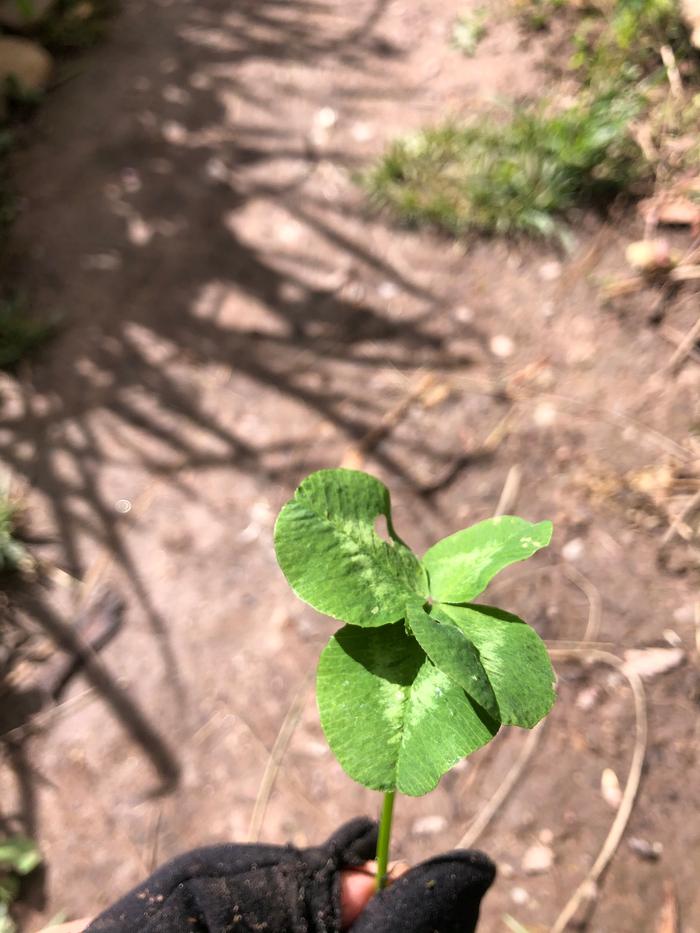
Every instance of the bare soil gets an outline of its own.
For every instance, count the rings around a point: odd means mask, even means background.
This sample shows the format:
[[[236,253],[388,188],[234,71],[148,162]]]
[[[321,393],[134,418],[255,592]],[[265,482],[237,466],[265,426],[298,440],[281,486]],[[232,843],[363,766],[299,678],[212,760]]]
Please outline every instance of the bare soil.
[[[394,137],[451,113],[467,115],[497,99],[541,92],[545,46],[524,42],[511,23],[494,26],[473,60],[449,48],[449,33],[462,2],[277,0],[133,0],[124,6],[104,44],[74,62],[39,114],[14,169],[23,202],[13,241],[14,273],[39,308],[65,315],[61,333],[38,359],[3,381],[2,457],[28,489],[35,549],[47,568],[41,603],[68,623],[108,585],[128,603],[121,631],[100,654],[111,684],[75,676],[59,703],[33,715],[31,701],[43,664],[29,657],[14,671],[3,704],[0,816],[38,836],[48,868],[22,919],[27,931],[61,911],[74,918],[99,911],[159,861],[201,843],[248,838],[255,802],[282,724],[292,741],[275,755],[274,784],[260,832],[266,841],[314,842],[352,815],[376,812],[378,797],[347,780],[324,744],[309,678],[333,625],[296,601],[276,567],[272,545],[274,516],[303,474],[323,466],[362,465],[392,486],[398,530],[416,549],[495,510],[510,474],[509,511],[556,523],[555,545],[531,570],[514,569],[493,596],[521,613],[549,640],[579,641],[600,600],[599,643],[620,658],[628,648],[677,645],[685,652],[682,665],[645,683],[649,731],[642,782],[627,831],[598,892],[589,928],[600,933],[656,932],[662,909],[677,898],[686,933],[700,933],[697,619],[698,549],[691,518],[666,542],[669,524],[697,488],[700,365],[690,356],[669,367],[675,340],[697,319],[697,294],[686,290],[660,304],[652,287],[612,310],[599,302],[597,278],[624,270],[624,244],[642,230],[631,209],[607,223],[585,214],[575,219],[576,252],[564,257],[553,247],[482,240],[459,245],[432,232],[406,230],[371,212],[352,177]],[[635,739],[635,709],[627,682],[612,666],[559,660],[560,700],[515,788],[477,842],[502,869],[483,911],[484,933],[506,930],[506,914],[533,929],[547,929],[595,860],[615,815],[600,792],[602,771],[612,768],[624,788]],[[519,756],[528,735],[512,729],[445,778],[433,795],[397,804],[396,854],[414,861],[456,845]],[[142,714],[172,752],[179,772],[145,752],[133,719]],[[523,854],[542,842],[554,851],[554,866],[538,876],[523,872]],[[654,859],[641,858],[628,839],[661,844]]]

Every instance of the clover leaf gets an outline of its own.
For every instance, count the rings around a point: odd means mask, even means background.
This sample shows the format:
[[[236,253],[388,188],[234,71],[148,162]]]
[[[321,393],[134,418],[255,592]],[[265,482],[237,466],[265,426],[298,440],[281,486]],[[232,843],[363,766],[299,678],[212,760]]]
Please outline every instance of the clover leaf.
[[[416,796],[429,792],[455,763],[491,740],[502,724],[531,728],[547,714],[554,702],[554,675],[545,646],[535,631],[516,616],[495,608],[473,603],[499,571],[531,556],[550,542],[553,527],[548,520],[534,524],[514,516],[494,517],[442,539],[419,560],[393,530],[389,491],[377,479],[357,470],[322,470],[307,477],[281,511],[274,530],[278,563],[297,595],[318,610],[346,623],[332,638],[319,659],[317,697],[322,726],[330,746],[347,774],[363,785],[386,793],[383,817],[390,825],[394,791]],[[379,886],[383,880],[388,852],[388,830],[380,833]],[[389,541],[379,536],[374,525],[381,516],[386,522]]]

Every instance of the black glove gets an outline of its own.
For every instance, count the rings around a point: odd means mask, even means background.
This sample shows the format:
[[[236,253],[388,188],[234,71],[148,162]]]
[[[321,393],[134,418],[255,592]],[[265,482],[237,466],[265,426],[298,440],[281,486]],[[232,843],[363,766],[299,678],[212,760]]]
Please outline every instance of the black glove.
[[[307,933],[340,933],[340,869],[356,867],[374,856],[377,831],[375,822],[358,818],[341,827],[323,846],[301,850],[291,847],[259,845],[219,845],[192,851],[171,861],[100,916],[88,928],[87,933]],[[351,928],[352,933],[471,933],[475,928],[481,899],[496,874],[493,864],[480,853],[462,851],[432,859],[414,868],[372,900]]]

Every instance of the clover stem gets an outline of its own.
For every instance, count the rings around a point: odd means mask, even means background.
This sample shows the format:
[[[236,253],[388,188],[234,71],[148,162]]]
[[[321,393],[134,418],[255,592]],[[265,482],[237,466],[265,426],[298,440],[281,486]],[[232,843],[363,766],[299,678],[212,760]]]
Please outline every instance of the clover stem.
[[[392,823],[395,792],[385,792],[380,820],[376,859],[377,863],[376,890],[380,891],[386,886],[389,855],[389,847]]]

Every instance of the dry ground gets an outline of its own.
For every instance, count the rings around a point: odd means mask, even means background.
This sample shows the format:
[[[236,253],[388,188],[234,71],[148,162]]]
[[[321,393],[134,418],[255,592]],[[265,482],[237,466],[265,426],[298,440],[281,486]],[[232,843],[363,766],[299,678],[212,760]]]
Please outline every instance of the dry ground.
[[[42,666],[26,662],[5,699],[0,808],[37,834],[46,857],[45,901],[36,890],[26,929],[62,910],[76,917],[102,908],[160,860],[199,843],[247,838],[256,797],[280,726],[299,720],[280,764],[260,834],[267,840],[316,841],[352,814],[376,811],[378,800],[346,779],[324,745],[308,683],[318,653],[333,626],[296,602],[275,566],[271,535],[276,512],[304,473],[324,465],[362,464],[391,484],[399,532],[416,548],[494,511],[510,474],[509,508],[531,519],[554,518],[557,536],[549,555],[498,585],[498,600],[521,611],[547,639],[580,640],[600,600],[599,642],[618,657],[631,647],[679,645],[685,661],[645,685],[650,729],[642,782],[626,835],[602,884],[589,928],[600,933],[655,932],[664,901],[677,896],[687,933],[700,933],[700,843],[698,761],[697,549],[680,535],[663,542],[670,521],[697,487],[700,365],[690,356],[671,369],[669,335],[686,333],[697,316],[697,294],[680,292],[650,321],[653,294],[642,293],[617,312],[600,307],[594,276],[621,269],[626,236],[640,233],[631,214],[604,225],[593,216],[579,219],[577,253],[564,258],[552,248],[482,241],[460,246],[431,233],[401,230],[371,213],[351,178],[391,137],[450,112],[468,112],[497,96],[534,93],[542,85],[541,54],[506,23],[492,31],[471,61],[447,46],[452,20],[465,4],[416,0],[239,0],[135,0],[125,5],[106,43],[81,59],[43,108],[14,170],[24,201],[13,239],[17,273],[38,306],[65,314],[65,329],[40,358],[3,383],[2,451],[15,476],[29,484],[36,550],[49,567],[44,602],[66,619],[108,583],[128,601],[123,629],[102,654],[107,669],[171,748],[180,770],[174,788],[159,796],[160,779],[121,712],[78,676],[59,706],[31,720],[20,713]],[[635,708],[626,680],[610,666],[558,661],[560,700],[511,794],[478,840],[502,868],[482,914],[484,933],[506,930],[504,915],[546,930],[593,863],[615,814],[600,793],[601,773],[613,768],[624,787],[635,738]],[[436,794],[398,803],[397,852],[414,860],[455,845],[521,753],[526,734],[512,731],[444,779]],[[525,875],[520,864],[527,849],[542,840],[554,850],[554,866],[541,876]],[[645,860],[629,846],[631,836],[664,846],[660,858]]]

